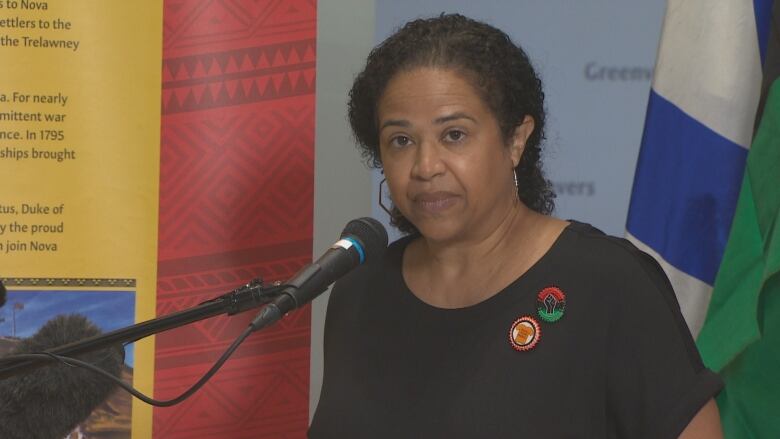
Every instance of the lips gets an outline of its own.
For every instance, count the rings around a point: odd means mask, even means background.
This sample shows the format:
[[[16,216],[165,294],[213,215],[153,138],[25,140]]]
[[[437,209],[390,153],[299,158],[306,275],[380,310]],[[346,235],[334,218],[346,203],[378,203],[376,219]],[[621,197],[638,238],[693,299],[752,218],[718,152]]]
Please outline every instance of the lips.
[[[416,206],[423,211],[433,214],[442,212],[453,206],[458,201],[458,195],[444,191],[438,191],[436,192],[432,192],[420,193],[414,196],[413,200]]]

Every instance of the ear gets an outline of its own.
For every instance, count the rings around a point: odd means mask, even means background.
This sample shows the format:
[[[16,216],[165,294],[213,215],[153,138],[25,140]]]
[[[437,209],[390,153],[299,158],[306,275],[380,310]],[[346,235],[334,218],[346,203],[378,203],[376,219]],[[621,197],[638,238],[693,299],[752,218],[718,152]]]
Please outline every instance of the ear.
[[[524,151],[527,140],[533,132],[535,127],[535,121],[531,116],[526,115],[521,123],[515,127],[512,139],[512,143],[510,146],[510,155],[513,163],[513,167],[517,167]]]

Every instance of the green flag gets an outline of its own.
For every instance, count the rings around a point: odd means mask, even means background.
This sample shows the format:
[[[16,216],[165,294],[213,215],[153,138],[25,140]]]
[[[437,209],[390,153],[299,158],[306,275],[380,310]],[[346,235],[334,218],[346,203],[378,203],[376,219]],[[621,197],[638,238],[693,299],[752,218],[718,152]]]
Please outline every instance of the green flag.
[[[747,159],[746,169],[728,242],[716,280],[706,319],[697,343],[706,365],[721,374],[726,384],[718,399],[725,436],[729,439],[780,438],[780,80],[775,80],[771,87],[760,124]]]

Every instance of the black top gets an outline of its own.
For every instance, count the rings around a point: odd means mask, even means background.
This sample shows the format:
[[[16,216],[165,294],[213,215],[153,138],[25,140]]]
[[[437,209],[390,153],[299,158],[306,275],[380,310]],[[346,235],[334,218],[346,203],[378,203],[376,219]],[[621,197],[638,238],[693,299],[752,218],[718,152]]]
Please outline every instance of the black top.
[[[402,277],[402,256],[410,237],[392,243],[382,261],[361,267],[336,284],[330,298],[326,320],[324,378],[321,396],[309,433],[309,438],[518,438],[676,438],[700,408],[722,388],[720,377],[705,369],[679,309],[672,287],[657,262],[625,240],[608,236],[588,225],[575,222],[568,226],[545,255],[523,275],[494,296],[478,304],[461,309],[441,309],[422,302],[408,288]],[[514,321],[528,315],[539,324],[540,336],[531,350],[517,350],[509,340]],[[551,323],[541,318],[536,295],[548,287],[557,287],[566,296],[561,319]]]

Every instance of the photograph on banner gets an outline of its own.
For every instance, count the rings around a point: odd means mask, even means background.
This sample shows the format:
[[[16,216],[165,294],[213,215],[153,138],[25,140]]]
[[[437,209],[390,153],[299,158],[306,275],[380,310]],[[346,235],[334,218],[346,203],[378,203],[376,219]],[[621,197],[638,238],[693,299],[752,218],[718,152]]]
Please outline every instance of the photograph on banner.
[[[49,348],[70,336],[61,332],[105,333],[134,323],[135,291],[122,290],[110,291],[49,289],[41,288],[19,290],[9,289],[6,303],[0,310],[0,357],[11,355],[42,347]],[[112,385],[113,390],[71,434],[79,438],[123,439],[131,437],[131,421],[132,417],[131,394]],[[124,348],[124,361],[115,365],[121,379],[126,382],[133,382],[134,354],[132,344]],[[71,381],[67,379],[53,387],[76,392],[76,388],[70,389]],[[48,372],[43,372],[35,378],[58,376]],[[77,407],[85,402],[73,400],[72,404]],[[89,378],[100,379],[98,375],[90,373]]]

